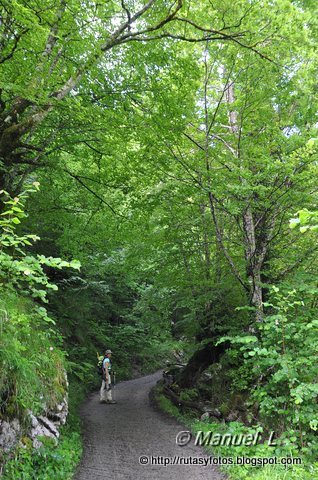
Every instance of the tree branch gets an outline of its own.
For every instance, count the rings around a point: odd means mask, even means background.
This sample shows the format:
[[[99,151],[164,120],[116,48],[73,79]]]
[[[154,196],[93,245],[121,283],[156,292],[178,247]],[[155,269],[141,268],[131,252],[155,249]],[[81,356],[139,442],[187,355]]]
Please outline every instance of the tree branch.
[[[117,212],[116,211],[107,201],[88,186],[84,183],[80,177],[72,172],[65,168],[62,170],[64,171],[73,178],[88,191],[98,199],[110,209],[114,215],[126,218],[125,216]]]

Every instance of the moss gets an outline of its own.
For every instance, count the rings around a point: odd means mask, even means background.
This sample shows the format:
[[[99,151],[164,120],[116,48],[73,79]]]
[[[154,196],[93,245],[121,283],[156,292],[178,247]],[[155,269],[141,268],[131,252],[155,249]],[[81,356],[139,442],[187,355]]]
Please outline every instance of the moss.
[[[194,401],[198,400],[199,396],[199,393],[197,389],[193,388],[194,389],[187,389],[183,390],[180,394],[180,399],[184,401]]]
[[[222,417],[226,417],[230,412],[230,408],[228,403],[227,402],[223,402],[219,407],[219,409],[221,413],[224,416]]]

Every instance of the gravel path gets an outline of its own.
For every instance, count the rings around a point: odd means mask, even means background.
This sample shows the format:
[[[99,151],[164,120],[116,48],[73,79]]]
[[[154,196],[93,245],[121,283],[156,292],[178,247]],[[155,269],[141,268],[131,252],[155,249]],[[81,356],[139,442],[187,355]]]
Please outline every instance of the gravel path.
[[[140,465],[139,456],[145,455],[149,458],[158,456],[171,457],[177,456],[182,457],[198,457],[207,455],[192,443],[183,447],[176,445],[176,436],[178,432],[186,429],[175,420],[153,408],[150,404],[148,395],[150,390],[161,377],[160,372],[145,377],[123,382],[116,386],[115,398],[119,402],[114,405],[100,404],[98,392],[91,395],[83,406],[81,413],[84,425],[84,455],[75,476],[75,480],[158,480],[162,479],[181,480],[220,480],[224,478],[215,466],[187,465]]]

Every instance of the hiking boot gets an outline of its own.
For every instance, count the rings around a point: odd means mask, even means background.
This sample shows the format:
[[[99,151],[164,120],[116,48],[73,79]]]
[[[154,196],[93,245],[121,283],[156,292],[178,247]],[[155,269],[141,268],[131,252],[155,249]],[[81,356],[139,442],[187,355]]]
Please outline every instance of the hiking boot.
[[[118,403],[114,400],[109,400],[107,401],[106,402],[106,403],[110,404],[114,404]]]

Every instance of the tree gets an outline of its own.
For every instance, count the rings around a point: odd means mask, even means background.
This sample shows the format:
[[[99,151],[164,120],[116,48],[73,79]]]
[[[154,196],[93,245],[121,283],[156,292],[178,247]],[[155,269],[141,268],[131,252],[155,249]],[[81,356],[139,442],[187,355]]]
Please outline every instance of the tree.
[[[295,100],[291,94],[295,88],[299,88],[308,67],[308,59],[299,65],[297,73],[291,74],[283,68],[268,64],[267,68],[249,52],[245,55],[239,52],[232,45],[226,48],[221,47],[219,57],[207,46],[202,54],[202,84],[199,90],[197,107],[183,132],[185,139],[190,142],[190,147],[180,138],[165,141],[166,154],[184,170],[188,182],[193,184],[193,192],[198,188],[202,193],[197,201],[200,205],[200,214],[210,211],[216,241],[235,277],[248,294],[250,307],[254,308],[257,321],[262,321],[264,281],[269,282],[277,275],[283,275],[285,269],[276,273],[268,268],[272,250],[281,235],[287,213],[299,205],[299,196],[303,195],[304,202],[311,204],[310,189],[315,187],[311,182],[316,168],[316,146],[311,137],[316,132],[316,120],[310,103],[305,103],[295,111]],[[207,266],[211,264],[210,252],[205,241],[205,255]],[[295,61],[296,51],[290,54],[289,61]],[[308,44],[308,56],[311,57],[311,48]],[[314,252],[312,245],[306,255]],[[276,53],[274,48],[271,56],[275,58]],[[298,120],[306,117],[305,123]],[[277,83],[281,87],[277,93]],[[290,272],[291,265],[285,270]]]
[[[200,341],[217,337],[222,329],[230,328],[237,318],[234,307],[247,302],[251,308],[250,328],[255,328],[263,316],[263,302],[267,294],[267,284],[285,276],[298,266],[302,259],[314,254],[315,245],[287,229],[285,220],[301,207],[312,208],[315,171],[315,110],[309,95],[306,101],[302,98],[303,89],[311,93],[314,86],[308,72],[314,69],[310,30],[298,27],[311,13],[287,2],[277,2],[278,12],[269,5],[251,13],[242,2],[230,14],[243,21],[248,31],[252,32],[254,23],[268,26],[254,38],[263,52],[260,56],[251,48],[243,48],[239,37],[230,43],[218,42],[190,43],[153,43],[150,50],[143,42],[119,52],[116,65],[109,63],[110,89],[104,87],[105,64],[101,61],[85,77],[60,109],[52,110],[37,132],[37,138],[43,141],[54,127],[53,123],[71,127],[71,136],[61,128],[39,164],[47,168],[36,173],[45,186],[45,194],[37,208],[51,213],[41,220],[43,231],[52,228],[59,248],[67,254],[83,255],[82,262],[89,261],[96,250],[112,257],[115,250],[123,252],[126,273],[131,272],[134,280],[169,290],[169,305],[175,320],[174,329]],[[278,47],[274,32],[278,26],[283,39]],[[143,61],[131,72],[136,52]],[[246,316],[241,316],[240,330],[247,329]],[[181,21],[174,19],[169,24],[169,28]],[[297,48],[300,40],[304,41],[302,51]],[[201,21],[199,9],[192,12]],[[233,288],[233,275],[238,284]],[[220,5],[219,16],[225,14]],[[297,249],[289,248],[297,241]],[[231,24],[227,16],[224,25]]]
[[[47,148],[57,135],[59,128],[47,126],[39,131],[38,127],[56,110],[63,110],[68,100],[73,104],[80,88],[91,88],[91,79],[99,68],[107,76],[107,69],[123,56],[125,44],[138,43],[143,45],[149,42],[167,38],[192,42],[211,41],[239,40],[242,36],[239,30],[244,17],[235,25],[222,24],[218,30],[196,24],[196,17],[202,18],[201,11],[195,8],[191,9],[180,0],[171,3],[160,0],[150,0],[137,5],[134,1],[113,1],[103,5],[96,2],[87,2],[56,0],[53,5],[50,1],[42,2],[40,7],[36,1],[28,2],[22,1],[12,2],[7,0],[2,2],[1,44],[2,54],[0,61],[2,71],[1,96],[0,152],[2,175],[1,187],[19,189],[19,183],[29,171],[41,166],[47,152]],[[213,8],[209,18],[219,24],[219,12]],[[62,121],[62,125],[57,124],[61,128],[68,128]]]

